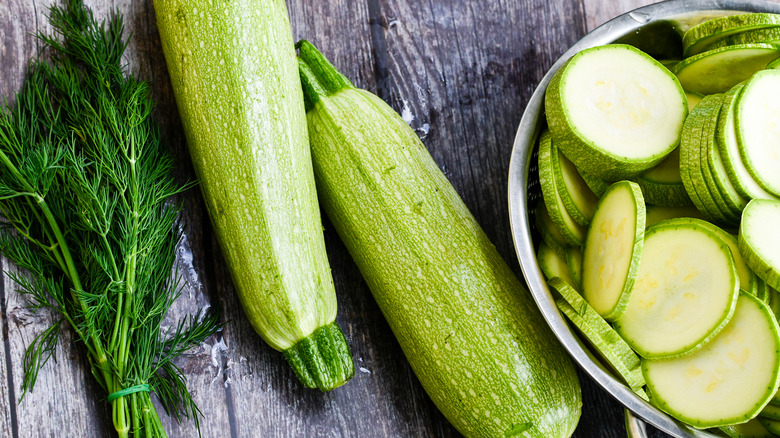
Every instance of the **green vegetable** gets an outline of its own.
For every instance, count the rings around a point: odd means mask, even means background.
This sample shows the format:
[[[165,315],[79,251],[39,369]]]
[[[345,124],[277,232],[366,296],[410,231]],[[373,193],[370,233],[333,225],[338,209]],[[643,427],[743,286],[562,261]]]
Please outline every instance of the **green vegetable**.
[[[667,358],[686,354],[699,349],[719,333],[732,317],[739,290],[739,279],[730,248],[704,221],[688,218],[679,218],[661,222],[649,228],[645,233],[643,250],[635,283],[627,309],[621,318],[614,323],[615,329],[641,357],[654,359]]]
[[[751,30],[768,28],[780,25],[780,18],[777,14],[765,13],[753,13],[747,14],[731,15],[708,20],[689,29],[683,36],[683,45],[685,56],[691,56],[700,53],[707,47],[719,41],[736,34]]]
[[[685,90],[699,93],[706,95],[726,92],[732,87],[749,78],[756,72],[765,68],[772,61],[780,57],[780,49],[775,45],[763,43],[753,43],[755,44],[734,45],[708,51],[686,58],[675,66],[672,71],[677,77]]]
[[[283,352],[304,386],[328,390],[342,385],[354,375],[354,365],[345,339],[335,320],[337,307],[335,291],[326,254],[310,156],[303,100],[287,10],[283,0],[256,1],[246,0],[222,3],[208,1],[154,0],[162,45],[194,167],[201,181],[205,203],[245,312],[253,327],[270,346]]]
[[[642,369],[654,404],[679,419],[699,428],[713,427],[746,422],[773,406],[767,404],[777,389],[780,365],[780,339],[776,322],[770,311],[761,301],[743,291],[739,296],[733,317],[720,334],[694,353],[681,357],[662,360],[642,360]]]
[[[776,230],[777,225],[780,221],[780,201],[762,200],[752,200],[744,210],[740,226],[738,240],[739,250],[746,264],[768,285],[774,289],[780,289],[780,237]]]
[[[645,384],[640,365],[640,359],[614,330],[582,297],[576,290],[560,278],[553,278],[548,281],[549,286],[559,293],[562,299],[556,299],[556,305],[578,329],[604,360],[629,387],[638,394],[643,395],[647,399],[642,388]]]
[[[169,203],[169,198],[185,189],[171,178],[173,164],[151,115],[153,106],[149,85],[123,73],[123,17],[114,15],[106,24],[100,24],[79,0],[69,0],[63,7],[51,6],[48,17],[56,35],[38,35],[51,54],[50,61],[32,61],[23,88],[16,98],[16,106],[0,112],[0,209],[6,222],[0,233],[0,251],[30,274],[10,274],[34,308],[51,308],[61,318],[31,342],[24,358],[24,392],[33,388],[40,368],[53,356],[62,327],[68,324],[86,349],[93,374],[109,398],[114,426],[119,436],[166,437],[149,393],[154,393],[167,411],[177,418],[193,416],[197,426],[199,412],[187,390],[183,373],[171,361],[215,332],[219,325],[216,315],[202,317],[200,313],[174,323],[174,329],[162,331],[161,322],[179,293],[179,283],[171,276],[180,235],[178,220],[180,206]]]
[[[562,179],[556,178],[555,166],[554,161],[559,153],[548,131],[544,131],[540,136],[539,145],[538,164],[540,184],[546,207],[554,227],[563,238],[567,246],[581,246],[584,239],[587,228],[579,223],[567,208],[561,193],[566,191]],[[586,217],[581,214],[579,215],[585,222],[589,222],[589,218],[585,221]]]
[[[629,181],[621,181],[612,185],[599,201],[583,246],[582,285],[582,292],[585,299],[604,319],[612,321],[620,318],[628,305],[638,270],[643,246],[646,212],[642,193],[637,184]]]
[[[321,203],[360,270],[420,382],[439,409],[460,432],[469,437],[569,437],[572,433],[580,416],[581,398],[577,377],[569,359],[548,328],[527,291],[505,263],[413,131],[385,102],[367,91],[357,89],[308,42],[299,42],[299,62],[306,105],[314,167]]]
[[[680,130],[687,113],[687,100],[684,92],[675,76],[661,64],[632,46],[614,44],[585,49],[575,55],[554,74],[545,93],[545,108],[553,143],[581,172],[609,182],[633,177],[661,162],[679,144]]]

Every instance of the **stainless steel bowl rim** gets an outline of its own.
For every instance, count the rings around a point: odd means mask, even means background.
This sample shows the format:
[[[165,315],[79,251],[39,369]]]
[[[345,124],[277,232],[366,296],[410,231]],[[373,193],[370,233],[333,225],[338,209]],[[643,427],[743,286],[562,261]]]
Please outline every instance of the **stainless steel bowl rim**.
[[[589,33],[575,44],[558,59],[543,78],[530,99],[519,124],[512,151],[508,179],[508,200],[511,230],[516,253],[524,276],[535,301],[553,332],[576,363],[607,392],[640,418],[659,429],[676,437],[714,437],[716,436],[681,423],[640,398],[595,362],[568,326],[558,310],[543,278],[537,262],[531,239],[528,217],[528,205],[527,180],[533,143],[543,110],[544,93],[552,76],[566,60],[583,49],[610,43],[653,22],[683,17],[692,13],[714,13],[726,11],[765,12],[780,13],[780,4],[763,1],[731,0],[672,0],[636,9],[611,20]]]

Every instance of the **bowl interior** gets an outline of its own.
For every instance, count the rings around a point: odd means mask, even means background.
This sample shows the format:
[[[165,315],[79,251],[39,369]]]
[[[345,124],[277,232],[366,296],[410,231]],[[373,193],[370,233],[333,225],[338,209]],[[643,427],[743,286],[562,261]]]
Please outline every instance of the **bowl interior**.
[[[536,259],[535,243],[539,241],[533,230],[532,210],[541,195],[535,168],[535,139],[544,124],[544,93],[552,76],[566,60],[582,49],[615,42],[631,44],[659,59],[680,59],[682,55],[681,34],[691,26],[710,18],[742,12],[765,12],[780,13],[780,4],[760,1],[732,0],[673,0],[637,9],[615,18],[586,35],[559,58],[543,78],[530,99],[519,125],[512,152],[509,172],[508,193],[510,220],[515,248],[526,282],[547,323],[576,363],[606,391],[639,417],[663,431],[678,437],[714,437],[715,435],[682,424],[640,398],[601,365],[568,326],[557,308],[544,280]]]

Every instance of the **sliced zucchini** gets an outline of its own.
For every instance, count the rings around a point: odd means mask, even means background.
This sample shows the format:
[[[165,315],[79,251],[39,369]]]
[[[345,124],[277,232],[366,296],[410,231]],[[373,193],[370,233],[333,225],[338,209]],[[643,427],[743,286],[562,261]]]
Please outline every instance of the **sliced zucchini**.
[[[720,40],[735,34],[749,30],[770,27],[780,25],[780,16],[769,13],[754,13],[750,14],[733,15],[716,18],[704,22],[689,29],[683,36],[683,45],[685,57],[691,56],[702,52],[704,48]]]
[[[780,57],[780,48],[771,44],[758,43],[729,46],[705,52],[687,58],[676,65],[673,70],[685,91],[691,91],[707,95],[725,92],[739,83],[750,78],[755,73],[767,67],[770,62]]]
[[[558,153],[550,135],[549,131],[545,131],[540,135],[538,160],[539,178],[545,206],[553,224],[568,246],[580,246],[585,236],[586,229],[575,221],[569,213],[564,204],[560,193],[560,189],[556,183],[553,160],[553,156]]]
[[[767,65],[767,69],[776,69],[780,68],[780,58],[779,58]]]
[[[558,151],[553,157],[553,164],[555,167],[556,185],[560,188],[558,191],[567,210],[575,221],[583,226],[588,226],[598,203],[598,198],[588,186],[573,163]]]
[[[535,221],[536,227],[542,237],[542,241],[551,247],[562,247],[560,248],[568,247],[569,245],[557,228],[550,217],[546,207],[543,202],[540,202],[535,209]]]
[[[732,186],[727,186],[718,180],[719,175],[715,174],[713,164],[710,160],[710,151],[715,148],[715,134],[720,111],[722,107],[722,94],[717,94],[713,103],[717,107],[706,120],[703,129],[699,152],[700,168],[706,187],[715,203],[714,207],[718,209],[720,214],[725,218],[724,224],[735,228],[739,222],[742,210],[748,201],[741,197]],[[726,175],[719,176],[727,179]]]
[[[780,233],[777,232],[777,228],[780,223],[780,201],[762,200],[756,200],[751,201],[744,210],[738,236],[739,250],[746,263],[758,277],[765,281],[773,289],[780,289]]]
[[[614,320],[620,317],[626,309],[639,265],[639,260],[642,249],[646,212],[641,190],[634,182],[621,181],[612,185],[599,201],[586,237],[583,249],[583,269],[582,276],[583,296],[596,311],[607,320]]]
[[[721,426],[720,430],[730,438],[773,438],[776,436],[768,430],[756,417],[748,422],[739,424],[725,426]]]
[[[687,101],[678,81],[666,68],[646,54],[629,45],[605,45],[584,50],[572,57],[552,78],[545,95],[545,107],[550,130],[558,147],[581,171],[608,181],[632,177],[656,165],[678,144],[681,127],[687,113]]]
[[[691,218],[706,219],[696,207],[667,207],[648,205],[646,209],[646,228],[647,228],[663,220],[677,218]]]
[[[614,322],[615,329],[640,356],[650,359],[670,358],[692,352],[700,348],[716,335],[726,324],[733,314],[739,287],[739,283],[734,260],[727,244],[710,229],[710,224],[697,219],[682,218],[663,221],[647,229],[638,273],[627,309],[621,318]]]
[[[676,148],[662,161],[658,165],[638,176],[635,180],[642,190],[646,202],[650,204],[662,206],[677,207],[689,206],[693,205],[691,200],[683,184],[680,173],[679,149]]]
[[[620,378],[634,391],[640,390],[646,384],[641,371],[641,363],[639,358],[623,340],[597,312],[581,297],[579,293],[564,281],[559,278],[549,280],[548,284],[559,293],[562,298],[556,299],[556,305],[577,328],[596,351]]]
[[[735,189],[744,197],[748,199],[775,199],[775,197],[762,188],[755,180],[746,167],[742,158],[737,137],[735,119],[736,106],[744,85],[737,85],[724,94],[724,99],[719,118],[716,136],[716,142],[730,181],[734,184]]]
[[[567,258],[567,262],[573,281],[575,281],[571,284],[581,290],[582,286],[582,251],[581,247],[572,247],[567,250],[566,254]]]
[[[696,427],[714,427],[745,422],[756,416],[767,404],[775,392],[778,382],[778,369],[780,365],[780,339],[776,322],[765,305],[749,294],[740,293],[733,318],[720,334],[695,353],[679,358],[659,360],[642,360],[642,366],[653,403],[676,418]]]
[[[780,125],[778,121],[780,117],[780,70],[773,69],[761,71],[756,74],[745,84],[736,106],[735,121],[736,132],[742,158],[746,167],[757,183],[768,192],[776,196],[780,196],[780,142]]]
[[[542,242],[539,247],[537,254],[537,258],[540,268],[547,279],[557,278],[561,278],[573,286],[574,282],[570,274],[569,267],[566,261],[559,252]]]
[[[758,43],[780,44],[780,22],[779,24],[772,27],[753,29],[733,34],[709,45],[702,51],[706,51],[732,45],[738,45]]]
[[[705,215],[708,220],[719,222],[725,222],[725,218],[720,212],[706,186],[701,168],[700,151],[705,125],[718,109],[717,104],[718,96],[706,96],[689,115],[684,124],[680,144],[680,172],[683,183],[694,205]]]

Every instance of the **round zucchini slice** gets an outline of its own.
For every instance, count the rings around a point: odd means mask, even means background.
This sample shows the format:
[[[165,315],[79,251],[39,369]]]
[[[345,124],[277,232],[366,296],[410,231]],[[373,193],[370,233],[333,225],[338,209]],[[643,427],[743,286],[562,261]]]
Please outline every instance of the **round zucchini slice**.
[[[593,308],[603,317],[608,320],[618,319],[626,309],[638,267],[642,247],[646,214],[645,205],[641,190],[634,182],[621,181],[612,185],[600,200],[587,234],[583,248],[582,288],[584,297]]]
[[[645,234],[644,245],[638,271],[627,309],[621,318],[614,322],[615,329],[638,354],[647,359],[669,358],[690,353],[700,348],[721,331],[733,314],[739,289],[738,274],[728,245],[710,229],[710,225],[701,220],[684,218],[664,221],[649,228]]]
[[[736,310],[732,319],[721,332],[701,349],[690,355],[678,358],[661,360],[642,360],[642,368],[651,396],[652,403],[680,420],[699,428],[720,426],[745,422],[755,417],[768,403],[777,389],[780,364],[780,340],[777,323],[766,305],[747,293],[741,293],[737,301]]]
[[[687,112],[687,101],[684,91],[673,74],[650,56],[629,45],[605,45],[584,50],[572,57],[553,77],[547,89],[545,100],[547,119],[554,141],[566,157],[572,161],[580,171],[607,181],[633,177],[659,163],[675,148],[679,141],[680,131]]]

